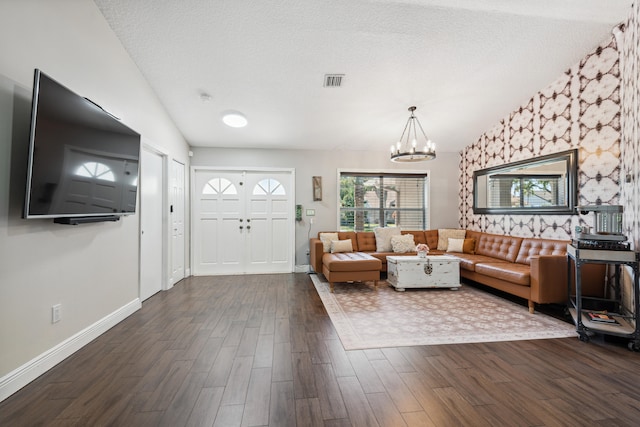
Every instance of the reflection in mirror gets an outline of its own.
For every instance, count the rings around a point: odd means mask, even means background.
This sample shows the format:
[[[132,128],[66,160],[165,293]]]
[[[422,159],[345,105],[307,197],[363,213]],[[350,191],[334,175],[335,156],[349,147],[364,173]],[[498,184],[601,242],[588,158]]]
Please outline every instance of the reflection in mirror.
[[[542,213],[574,213],[576,194],[577,168],[577,150],[568,151],[481,170],[474,172],[474,213],[502,213],[519,214]]]

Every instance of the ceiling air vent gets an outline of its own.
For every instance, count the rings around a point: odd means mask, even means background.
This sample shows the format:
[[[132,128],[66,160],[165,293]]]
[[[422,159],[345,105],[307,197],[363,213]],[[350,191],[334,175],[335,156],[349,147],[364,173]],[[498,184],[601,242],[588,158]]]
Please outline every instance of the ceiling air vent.
[[[344,74],[325,74],[324,77],[324,87],[340,87],[343,79],[344,78]]]

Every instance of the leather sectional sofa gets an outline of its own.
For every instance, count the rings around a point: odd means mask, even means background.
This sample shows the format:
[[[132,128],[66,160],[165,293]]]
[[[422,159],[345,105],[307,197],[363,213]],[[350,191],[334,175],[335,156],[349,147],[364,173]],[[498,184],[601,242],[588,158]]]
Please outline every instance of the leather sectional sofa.
[[[566,303],[568,299],[568,288],[567,283],[568,273],[566,251],[568,241],[560,240],[514,237],[467,230],[464,238],[474,240],[475,248],[472,253],[446,252],[448,256],[454,256],[460,259],[460,276],[473,281],[528,300],[529,311],[533,314],[535,304]],[[415,253],[376,252],[375,232],[338,232],[339,240],[350,239],[353,251],[336,253],[324,252],[323,243],[319,238],[310,238],[310,262],[313,269],[318,273],[322,272],[329,282],[332,290],[336,282],[365,281],[373,281],[376,286],[381,273],[387,270],[386,257],[390,255],[415,255]],[[597,264],[584,266],[588,271],[583,270],[583,287],[586,295],[599,296],[603,291],[604,266]],[[402,234],[412,234],[416,243],[426,243],[430,248],[429,256],[446,253],[438,249],[438,229],[424,231],[402,231]]]

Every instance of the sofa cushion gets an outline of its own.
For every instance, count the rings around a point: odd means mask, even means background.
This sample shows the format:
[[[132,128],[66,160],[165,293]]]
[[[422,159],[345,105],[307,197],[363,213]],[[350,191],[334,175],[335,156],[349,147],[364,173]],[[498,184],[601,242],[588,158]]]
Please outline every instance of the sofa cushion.
[[[372,252],[376,251],[376,240],[375,233],[371,231],[367,232],[360,232],[356,233],[357,238],[358,250],[362,252]]]
[[[467,231],[458,229],[438,229],[438,238],[437,249],[440,250],[446,251],[448,247],[448,238],[464,239],[466,232]]]
[[[466,238],[464,239],[463,248],[463,253],[474,254],[475,254],[475,251],[476,239],[470,238]]]
[[[478,242],[480,238],[484,233],[482,232],[470,230],[467,230],[465,235],[465,239],[466,238],[474,239],[477,243]]]
[[[457,253],[451,253],[447,252],[446,255],[454,256],[460,260],[460,268],[465,270],[472,271],[476,271],[475,268],[476,264],[485,263],[503,263],[507,264],[507,261],[501,261],[494,258],[482,255],[473,254]]]
[[[392,251],[395,253],[400,253],[415,252],[416,243],[414,241],[414,236],[411,234],[404,234],[406,235],[392,236],[391,239]]]
[[[352,242],[352,246],[354,251],[360,251],[357,241],[357,233],[353,231],[348,231],[344,232],[338,232],[338,240],[343,240],[350,239]]]
[[[446,252],[454,252],[471,254],[475,254],[475,239],[455,239],[449,238],[448,248]]]
[[[464,239],[449,238],[448,240],[447,247],[447,252],[455,252],[462,253],[463,249]]]
[[[530,265],[530,257],[537,255],[551,255],[566,256],[566,252],[568,241],[562,240],[540,239],[535,239],[525,238],[522,242],[516,260],[517,263]]]
[[[323,232],[319,233],[319,238],[323,244],[323,252],[330,252],[331,248],[331,241],[334,240],[338,240],[338,233],[336,232]]]
[[[391,243],[391,237],[395,235],[400,235],[402,231],[398,228],[394,227],[378,227],[374,229],[376,244],[376,252],[388,252],[392,250]]]
[[[421,243],[426,244],[428,244],[427,241],[424,231],[416,230],[418,231],[410,230],[402,230],[401,233],[403,235],[409,234],[413,235],[414,238],[414,242],[416,245]]]
[[[508,236],[483,233],[476,243],[476,254],[488,256],[500,260],[511,262],[515,262],[517,256],[522,242],[523,238]]]
[[[333,253],[349,252],[353,252],[353,247],[352,242],[349,238],[344,240],[332,240],[331,243],[331,248],[330,252]]]
[[[497,262],[499,263],[479,263],[475,265],[475,269],[476,273],[503,280],[516,284],[524,286],[530,286],[530,267],[527,265],[515,263]]]
[[[426,243],[430,248],[430,254],[432,250],[437,250],[438,242],[438,230],[425,230],[424,233],[426,242],[423,243]],[[416,243],[422,243],[417,241],[416,241]]]
[[[343,272],[380,270],[382,265],[380,260],[368,254],[360,252],[348,252],[344,253],[328,253],[323,255],[323,265],[328,271],[335,272]]]

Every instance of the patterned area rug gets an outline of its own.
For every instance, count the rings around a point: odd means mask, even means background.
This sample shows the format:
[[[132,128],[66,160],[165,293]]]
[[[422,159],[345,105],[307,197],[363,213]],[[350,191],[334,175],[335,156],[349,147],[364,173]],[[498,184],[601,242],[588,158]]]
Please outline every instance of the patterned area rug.
[[[416,289],[398,292],[381,280],[376,291],[371,283],[337,284],[333,295],[329,290],[329,284],[322,275],[310,274],[311,278],[346,350],[387,347],[487,342],[576,337],[575,326],[538,312],[532,316],[525,307],[491,294],[463,284],[458,290],[440,289]]]

